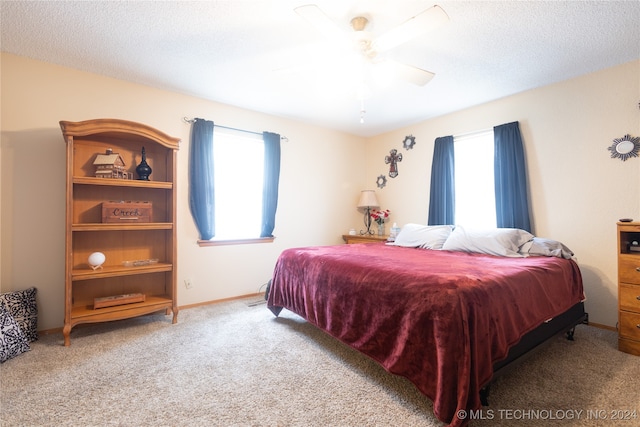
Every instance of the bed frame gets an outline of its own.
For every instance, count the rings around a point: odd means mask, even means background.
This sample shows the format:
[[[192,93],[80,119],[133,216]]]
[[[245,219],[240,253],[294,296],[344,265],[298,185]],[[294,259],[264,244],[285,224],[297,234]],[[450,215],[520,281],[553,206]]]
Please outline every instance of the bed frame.
[[[588,315],[585,311],[583,302],[580,302],[562,314],[549,320],[533,330],[524,335],[522,339],[515,345],[511,347],[506,358],[503,360],[495,363],[493,367],[494,372],[491,381],[480,390],[480,395],[482,406],[489,406],[488,399],[490,387],[491,383],[501,376],[505,375],[551,343],[551,339],[559,335],[566,334],[567,339],[573,341],[574,337],[575,327],[580,324],[588,324]]]

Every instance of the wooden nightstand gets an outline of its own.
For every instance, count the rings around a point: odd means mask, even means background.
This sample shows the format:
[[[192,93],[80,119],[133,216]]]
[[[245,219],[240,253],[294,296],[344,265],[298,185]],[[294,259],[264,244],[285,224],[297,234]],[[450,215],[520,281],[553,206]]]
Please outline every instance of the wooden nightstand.
[[[387,235],[380,236],[376,235],[352,235],[346,234],[342,236],[343,240],[348,244],[359,243],[367,243],[387,241],[389,236]]]
[[[618,346],[620,351],[640,356],[640,251],[638,250],[640,241],[640,222],[617,222],[618,234],[618,284],[619,314],[618,333],[619,337]]]

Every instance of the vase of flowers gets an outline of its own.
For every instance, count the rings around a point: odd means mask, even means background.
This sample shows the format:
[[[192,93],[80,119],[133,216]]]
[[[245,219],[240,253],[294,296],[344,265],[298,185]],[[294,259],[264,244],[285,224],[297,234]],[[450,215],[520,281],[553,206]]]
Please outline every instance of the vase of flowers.
[[[387,210],[375,210],[370,213],[371,218],[375,221],[378,227],[378,235],[382,237],[385,233],[385,223],[386,219],[390,216],[390,212],[387,208]]]

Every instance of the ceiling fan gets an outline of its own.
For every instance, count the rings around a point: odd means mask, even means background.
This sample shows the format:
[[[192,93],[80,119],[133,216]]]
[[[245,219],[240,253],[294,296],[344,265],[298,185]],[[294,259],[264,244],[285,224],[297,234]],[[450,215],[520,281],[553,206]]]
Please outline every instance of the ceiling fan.
[[[381,56],[380,54],[390,50],[419,36],[434,28],[438,27],[449,20],[443,9],[436,5],[419,13],[398,26],[376,37],[366,29],[370,19],[364,16],[355,16],[350,22],[353,32],[344,31],[315,4],[309,4],[294,8],[295,12],[306,20],[329,39],[342,45],[351,43],[364,61],[372,66],[385,67],[387,71],[396,77],[419,86],[424,86],[434,77],[434,73],[414,66],[398,62]]]

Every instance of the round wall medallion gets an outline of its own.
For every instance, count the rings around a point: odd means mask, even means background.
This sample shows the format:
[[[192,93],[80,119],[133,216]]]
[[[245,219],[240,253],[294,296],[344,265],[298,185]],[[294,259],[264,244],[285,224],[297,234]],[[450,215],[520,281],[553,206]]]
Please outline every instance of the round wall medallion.
[[[638,153],[640,150],[640,137],[632,137],[628,134],[621,138],[617,138],[613,140],[613,144],[607,149],[611,152],[611,158],[619,158],[624,161],[631,157],[638,157]]]
[[[406,136],[403,142],[403,147],[408,150],[411,149],[412,149],[415,144],[415,137],[412,135],[408,135],[410,136]]]

